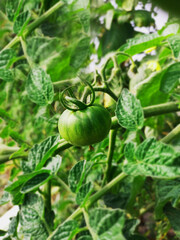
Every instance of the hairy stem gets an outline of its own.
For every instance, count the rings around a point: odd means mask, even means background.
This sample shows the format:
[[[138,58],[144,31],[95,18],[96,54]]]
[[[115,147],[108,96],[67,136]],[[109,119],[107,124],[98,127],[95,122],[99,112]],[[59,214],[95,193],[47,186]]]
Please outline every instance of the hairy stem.
[[[162,142],[167,143],[171,142],[171,141],[179,135],[180,135],[180,124],[178,124],[172,131],[168,133],[168,135],[161,139]]]
[[[86,224],[87,227],[91,235],[93,240],[98,240],[98,238],[96,234],[91,227],[89,223],[89,218],[88,214],[84,208],[83,207],[83,211],[82,209],[84,217]]]
[[[57,183],[63,187],[66,191],[72,193],[69,187],[60,177],[56,176],[52,177],[57,181]]]

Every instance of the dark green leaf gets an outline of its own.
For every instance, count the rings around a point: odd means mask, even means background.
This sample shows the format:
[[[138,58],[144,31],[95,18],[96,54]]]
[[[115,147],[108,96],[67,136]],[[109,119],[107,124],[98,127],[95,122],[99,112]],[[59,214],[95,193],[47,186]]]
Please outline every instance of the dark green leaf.
[[[143,127],[144,119],[143,110],[142,108],[139,100],[135,98],[136,97],[127,90],[128,89],[123,89],[123,90],[120,97],[119,97],[116,108],[116,115],[118,119],[119,124],[126,129],[134,131],[142,128]]]
[[[114,240],[118,239],[125,240],[125,239],[122,232],[124,225],[125,221],[124,212],[120,210],[116,209],[117,210],[113,210],[101,208],[96,208],[91,211],[89,215],[90,219],[89,218],[90,225],[95,232],[99,237],[100,240],[102,240],[109,239]]]
[[[138,219],[126,219],[124,228],[123,229],[123,233],[126,238],[127,239],[129,240],[129,236],[130,238],[134,233],[137,226],[140,222]]]
[[[84,160],[82,161],[80,161],[75,165],[73,167],[70,171],[69,173],[68,180],[69,186],[73,193],[74,192],[78,192],[80,187],[81,187],[82,184],[86,174],[87,174],[88,171],[90,167],[90,164],[88,163]]]
[[[18,2],[20,1],[16,0],[7,0],[6,3],[6,13],[8,17],[9,20],[12,21],[14,20],[14,17],[18,6]]]
[[[47,239],[48,235],[47,230],[44,224],[44,218],[43,220],[44,210],[44,204],[42,199],[40,196],[30,193],[32,194],[27,194],[24,202],[22,206],[21,205],[20,216],[20,222],[22,229],[22,231],[24,234],[31,235],[34,240],[42,240]]]
[[[13,32],[19,35],[21,34],[29,22],[31,17],[30,13],[27,11],[25,12],[23,12],[19,14],[14,23],[13,29],[15,31]]]
[[[24,194],[35,190],[39,188],[42,185],[47,182],[51,178],[50,174],[50,170],[49,172],[38,173],[36,172],[37,174],[24,183],[20,191]]]
[[[176,155],[173,148],[170,146],[157,141],[153,138],[149,138],[139,145],[135,153],[136,159],[136,160],[128,162],[128,164],[124,165],[124,171],[128,174],[136,176],[140,175],[145,176],[150,176],[160,178],[171,178],[180,176],[180,169],[176,163],[175,162]]]
[[[168,98],[168,94],[164,93],[160,91],[160,86],[162,77],[165,72],[167,68],[167,67],[162,70],[163,71],[153,73],[147,78],[142,81],[135,86],[136,97],[141,101],[141,105],[144,107],[148,106],[162,103],[166,102]]]
[[[126,144],[124,151],[125,156],[128,161],[133,161],[135,156],[135,146],[133,142],[130,142]]]
[[[132,56],[134,55],[142,52],[149,48],[159,45],[163,40],[168,39],[166,38],[172,35],[172,34],[168,32],[168,33],[163,36],[156,33],[139,36],[135,38],[129,39],[126,44],[124,44],[121,48],[120,46],[120,51],[123,51],[131,55]],[[122,57],[119,57],[119,61],[120,59]]]
[[[78,225],[76,221],[74,220],[69,220],[71,221],[67,221],[58,227],[53,234],[51,238],[51,240],[72,240],[76,233],[77,233],[78,229]]]
[[[180,59],[180,34],[176,34],[176,35],[170,37],[166,40],[168,41],[172,51],[175,58]]]
[[[42,142],[38,144],[35,144],[31,150],[30,151],[28,157],[28,162],[22,161],[22,168],[25,173],[28,173],[34,171],[35,169],[38,170],[42,168],[46,162],[48,158],[52,156],[53,152],[57,149],[59,140],[59,136],[55,135],[56,136],[51,136],[46,139]]]
[[[7,82],[10,82],[14,80],[14,73],[13,69],[10,69],[0,68],[0,79],[1,79]]]
[[[91,182],[89,182],[87,183],[82,185],[79,190],[77,194],[76,199],[77,204],[82,206],[84,205],[91,194],[93,190],[93,186]]]
[[[88,37],[81,39],[77,44],[73,52],[72,53],[70,61],[70,65],[75,68],[77,69],[86,61],[89,54],[89,50],[90,38]]]
[[[180,217],[179,219],[180,213],[180,209],[173,208],[170,204],[167,204],[164,209],[164,211],[169,220],[171,225],[175,232],[177,237],[180,238]]]
[[[7,66],[10,61],[11,61],[14,56],[15,58],[15,51],[12,49],[6,49],[1,52],[0,53],[0,68],[5,67]]]
[[[80,11],[78,15],[79,15],[80,21],[83,27],[84,31],[84,32],[88,33],[89,32],[90,24],[90,11],[86,9],[87,10]]]
[[[156,216],[159,220],[162,216],[163,212],[163,208],[168,201],[172,201],[174,208],[178,202],[180,198],[180,190],[179,192],[180,186],[180,179],[176,179],[174,180],[161,180],[157,181],[156,186],[156,197],[157,201],[155,211]]]
[[[19,221],[19,215],[16,216],[11,219],[10,225],[9,223],[8,233],[10,236],[15,237],[17,233],[17,229]]]
[[[52,103],[54,96],[54,91],[50,76],[42,69],[40,68],[36,68],[32,70],[28,77],[27,81],[26,88],[28,95],[29,99],[39,105],[47,105]]]
[[[6,233],[6,231],[0,229],[0,236],[4,236]]]
[[[62,161],[62,157],[58,155],[55,155],[57,156],[51,158],[47,161],[45,169],[46,169],[50,170],[52,175],[55,175],[58,171],[60,167]]]
[[[161,83],[160,90],[165,93],[169,93],[176,85],[176,84],[180,83],[180,63],[178,62],[179,63],[175,63],[168,67],[168,68],[162,77]]]

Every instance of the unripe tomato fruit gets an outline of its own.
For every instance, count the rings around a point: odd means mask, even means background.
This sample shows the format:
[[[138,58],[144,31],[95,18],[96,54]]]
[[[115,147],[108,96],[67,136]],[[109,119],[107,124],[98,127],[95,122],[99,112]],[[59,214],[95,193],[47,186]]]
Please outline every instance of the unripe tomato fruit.
[[[109,112],[105,108],[100,105],[96,105],[94,104],[82,110],[73,111],[66,109],[62,114],[59,119],[58,126],[59,132],[62,138],[63,138],[67,141],[73,145],[77,146],[81,146],[90,145],[101,141],[105,138],[109,131],[111,126],[111,117]]]

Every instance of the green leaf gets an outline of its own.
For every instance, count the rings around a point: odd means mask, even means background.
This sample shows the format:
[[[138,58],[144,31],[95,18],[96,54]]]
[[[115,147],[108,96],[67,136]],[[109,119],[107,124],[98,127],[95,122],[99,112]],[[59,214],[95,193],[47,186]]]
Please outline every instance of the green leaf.
[[[171,158],[175,157],[175,153],[173,148],[169,145],[159,142],[155,139],[154,138],[150,138],[148,139],[147,139],[137,147],[137,149],[135,153],[136,157],[138,160],[150,163],[151,162],[157,161],[160,159],[165,162],[165,166],[169,164],[169,159],[171,164]]]
[[[18,180],[14,182],[9,184],[6,188],[5,186],[5,191],[10,193],[9,197],[14,205],[18,205],[22,204],[22,203],[24,199],[24,194],[20,193],[20,189],[23,183],[24,183],[24,179],[23,181]]]
[[[10,69],[0,68],[0,79],[1,79],[7,82],[10,82],[14,80],[14,73],[13,69]]]
[[[23,233],[31,236],[35,240],[42,240],[47,239],[48,235],[47,230],[44,224],[44,218],[43,220],[44,210],[44,204],[42,199],[40,196],[30,193],[32,194],[27,194],[24,202],[20,210],[20,222],[22,230]]]
[[[180,217],[179,219],[180,213],[180,209],[173,208],[170,204],[167,204],[164,209],[164,211],[169,220],[171,225],[175,232],[177,237],[180,238]]]
[[[16,142],[20,145],[24,144],[25,143],[25,139],[23,139],[23,138],[19,133],[12,130],[10,130],[9,136]],[[28,145],[27,142],[26,145]]]
[[[59,141],[59,136],[55,135],[56,136],[51,136],[46,139],[42,142],[38,144],[35,144],[29,152],[28,159],[28,161],[22,161],[21,163],[23,171],[26,173],[32,172],[32,171],[41,169],[44,165],[49,157],[51,157],[55,150],[57,149]]]
[[[6,233],[6,231],[0,229],[0,236],[4,236]]]
[[[129,240],[130,237],[133,236],[133,235],[135,231],[137,226],[140,222],[138,219],[126,219],[124,228],[123,229],[123,233],[126,238],[127,239]]]
[[[166,102],[168,98],[168,94],[164,93],[160,91],[160,86],[162,77],[165,72],[167,68],[166,66],[166,68],[159,72],[152,73],[149,77],[145,79],[136,85],[134,90],[136,94],[136,97],[141,101],[141,105],[144,107],[152,105],[154,105]]]
[[[20,1],[17,0],[7,0],[6,3],[6,13],[9,20],[12,21],[14,20],[14,17],[18,6],[18,2]]]
[[[124,226],[125,220],[124,212],[118,209],[114,210],[107,209],[101,208],[96,208],[91,211],[89,215],[89,221],[90,225],[95,232],[99,237],[100,240],[105,240],[107,239],[116,240],[118,239],[125,240],[125,239],[122,232]]]
[[[76,221],[74,220],[69,220],[71,221],[67,221],[59,226],[55,231],[52,237],[51,236],[51,240],[72,240],[75,235],[78,231],[78,225]]]
[[[23,195],[23,194],[33,190],[36,189],[47,181],[49,180],[50,176],[50,170],[45,169],[41,169],[41,170],[26,174],[20,175],[17,180],[6,187],[5,190],[9,192],[13,195],[14,194],[18,194],[18,193]]]
[[[8,158],[11,159],[19,158],[22,157],[20,158],[27,157],[27,148],[24,146],[20,148],[20,149],[13,153],[12,152],[11,156]]]
[[[123,89],[117,103],[115,112],[118,119],[119,124],[123,127],[129,130],[135,131],[142,128],[143,127],[144,119],[143,110],[141,106],[140,101],[132,94],[126,89]]]
[[[130,192],[129,197],[128,199],[125,207],[127,211],[133,214],[134,212],[134,205],[136,201],[136,198],[143,187],[144,186],[145,178],[146,177],[140,176],[135,176],[133,179],[132,183],[131,184],[131,188]]]
[[[46,163],[46,167],[44,168],[50,170],[52,175],[55,175],[58,171],[60,167],[62,161],[62,157],[58,155],[55,155],[57,156],[50,158]]]
[[[30,12],[28,11],[24,12],[23,12],[18,15],[14,23],[13,29],[14,33],[19,34],[17,35],[21,35],[21,34],[29,22],[31,18]]]
[[[176,63],[175,63],[168,67],[168,68],[162,77],[161,81],[160,90],[165,93],[169,93],[176,85],[176,84],[180,83],[180,63],[178,62]]]
[[[82,184],[84,179],[87,174],[90,167],[90,163],[89,163],[84,160],[83,161],[79,161],[76,165],[73,166],[69,173],[68,180],[69,186],[72,192],[78,192],[80,187],[81,187]]]
[[[34,63],[36,63],[41,66],[46,66],[47,62],[54,57],[57,56],[60,47],[59,46],[59,40],[56,38],[39,37],[35,36],[27,39],[27,53]]]
[[[50,76],[42,69],[40,68],[34,68],[29,75],[27,81],[26,88],[28,95],[29,99],[33,102],[41,106],[51,104],[53,101],[54,95],[54,91]]]
[[[7,66],[10,61],[11,63],[12,58],[16,56],[14,49],[6,49],[0,52],[0,68],[5,67]]]
[[[15,237],[17,234],[17,229],[19,221],[19,214],[16,215],[18,216],[12,217],[10,224],[9,223],[8,233],[11,237]]]
[[[121,46],[119,50],[127,53],[131,55],[132,56],[136,54],[140,53],[151,47],[159,45],[162,41],[166,39],[173,34],[169,33],[169,32],[163,36],[156,33],[139,36],[134,38],[130,39],[127,40],[127,43],[122,46]],[[118,56],[118,62],[120,61],[121,63],[121,57],[124,62],[124,57],[123,59],[121,55],[119,58]]]
[[[135,156],[134,157],[135,151],[135,146],[133,142],[129,142],[125,145],[124,152],[125,156],[128,161],[133,161]]]
[[[123,168],[124,172],[130,175],[137,176],[139,175],[144,176],[149,176],[159,178],[170,178],[179,177],[180,175],[180,169],[178,165],[175,161],[176,155],[173,148],[170,146],[157,141],[153,138],[149,138],[139,145],[135,153],[136,159],[134,162],[132,160],[127,163]]]
[[[37,189],[49,180],[52,176],[50,175],[50,171],[47,170],[47,172],[41,172],[43,170],[40,170],[40,172],[41,173],[35,172],[37,174],[31,178],[22,185],[24,186],[22,186],[20,191],[24,194],[35,190]]]
[[[74,50],[71,55],[70,61],[70,65],[75,68],[77,69],[86,61],[88,56],[89,56],[89,52],[90,38],[88,37],[81,39],[77,44]]]
[[[78,14],[78,15],[80,19],[80,21],[83,27],[85,33],[88,33],[90,28],[90,11],[86,9],[87,10],[80,11]]]
[[[81,207],[84,206],[84,205],[91,194],[93,190],[93,184],[90,182],[87,183],[82,185],[79,190],[76,196],[76,200],[77,204],[81,206]]]
[[[0,199],[0,205],[3,205],[9,202],[10,200],[10,196],[9,192],[5,191],[4,190],[3,194]]]
[[[171,201],[172,202],[174,207],[177,205],[180,198],[180,190],[179,192],[180,186],[180,179],[176,179],[174,180],[158,180],[156,183],[156,197],[157,201],[155,209],[156,218],[159,219],[162,217],[163,212],[163,208],[167,202]]]
[[[176,34],[176,35],[169,37],[167,40],[170,46],[174,56],[176,58],[179,60],[180,60],[180,34]]]

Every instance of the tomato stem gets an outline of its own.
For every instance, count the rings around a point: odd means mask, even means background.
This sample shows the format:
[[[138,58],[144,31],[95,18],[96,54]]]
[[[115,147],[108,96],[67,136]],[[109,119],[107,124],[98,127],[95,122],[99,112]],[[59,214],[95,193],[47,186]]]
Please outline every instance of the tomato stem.
[[[86,224],[87,227],[91,235],[93,240],[98,240],[98,237],[91,227],[89,221],[89,216],[85,209],[85,208],[82,209],[84,217]]]
[[[171,142],[173,139],[179,135],[180,135],[180,124],[178,124],[172,131],[167,134],[169,135],[167,135],[163,138],[161,140],[162,142],[167,143]]]

